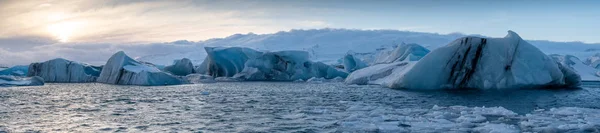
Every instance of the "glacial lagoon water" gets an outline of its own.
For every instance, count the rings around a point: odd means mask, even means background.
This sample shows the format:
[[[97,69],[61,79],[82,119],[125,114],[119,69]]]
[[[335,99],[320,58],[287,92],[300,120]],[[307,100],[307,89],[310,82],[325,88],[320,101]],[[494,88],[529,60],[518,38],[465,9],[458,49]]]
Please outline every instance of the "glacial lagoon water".
[[[581,89],[497,91],[417,91],[397,90],[372,86],[356,86],[339,83],[323,83],[319,84],[305,83],[259,82],[224,82],[220,83],[153,87],[135,86],[120,86],[95,83],[75,84],[49,84],[37,87],[16,87],[0,88],[0,132],[412,132],[439,132],[444,131],[467,132],[478,132],[501,131],[509,132],[528,131],[564,131],[568,132],[597,131],[600,125],[600,85],[587,85]],[[552,124],[571,125],[569,126],[557,126]]]

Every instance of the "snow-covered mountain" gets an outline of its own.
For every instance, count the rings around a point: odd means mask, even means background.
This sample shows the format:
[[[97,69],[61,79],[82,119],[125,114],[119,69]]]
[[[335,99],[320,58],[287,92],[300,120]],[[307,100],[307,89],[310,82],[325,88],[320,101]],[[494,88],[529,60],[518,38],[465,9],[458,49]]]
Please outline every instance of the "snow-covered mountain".
[[[244,34],[237,34],[224,38],[217,38],[192,43],[198,46],[198,50],[194,50],[168,54],[144,56],[136,59],[141,61],[148,62],[160,65],[171,65],[174,59],[188,58],[195,64],[200,64],[204,59],[206,55],[202,47],[247,47],[263,51],[300,50],[304,50],[309,52],[311,60],[324,62],[330,64],[335,63],[350,51],[356,53],[377,53],[378,49],[390,47],[403,43],[414,43],[419,44],[431,50],[433,50],[465,35],[460,33],[446,34],[416,32],[392,30],[361,30],[339,29],[315,29],[311,30],[299,30],[283,31],[271,34],[256,34],[252,33]],[[579,58],[584,59],[593,55],[598,52],[589,49],[600,49],[600,44],[593,45],[580,42],[559,42],[532,40],[526,40],[530,43],[538,48],[546,54],[566,54],[573,55]],[[469,35],[482,37],[481,35]]]

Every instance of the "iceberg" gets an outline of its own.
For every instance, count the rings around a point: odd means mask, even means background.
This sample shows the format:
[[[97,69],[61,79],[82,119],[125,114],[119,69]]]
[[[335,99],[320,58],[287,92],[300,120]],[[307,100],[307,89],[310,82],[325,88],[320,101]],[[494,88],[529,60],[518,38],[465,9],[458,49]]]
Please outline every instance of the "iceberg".
[[[353,72],[346,78],[345,83],[348,84],[352,84],[363,85],[372,84],[379,85],[391,82],[396,78],[401,76],[412,68],[416,62],[429,53],[429,50],[417,44],[402,44],[394,49],[392,52],[384,51],[378,53],[379,57],[375,59],[374,65]]]
[[[33,63],[29,65],[27,76],[31,77],[32,76],[38,76],[43,78],[45,82],[71,83],[95,82],[100,73],[102,68],[82,63],[67,60],[60,58],[55,59],[44,62],[38,63]]]
[[[181,78],[161,71],[153,65],[141,63],[127,56],[124,52],[120,51],[113,55],[108,61],[104,67],[97,80],[97,82],[103,83],[125,85],[140,85],[144,86],[167,85],[175,85],[187,83]]]
[[[381,54],[381,57],[376,58],[374,64],[391,63],[401,61],[417,61],[419,60],[430,52],[428,49],[418,44],[412,43],[408,44],[402,44],[389,53],[389,55]]]
[[[186,58],[182,58],[184,59],[174,61],[173,65],[168,66],[164,67],[164,70],[174,75],[181,76],[185,76],[196,72],[195,71],[192,61]]]
[[[201,74],[205,74],[210,75],[214,77],[231,77],[240,72],[244,69],[245,64],[248,59],[255,58],[261,55],[263,53],[249,48],[235,47],[226,48],[220,47],[205,47],[205,49],[207,56],[203,63],[196,70]]]
[[[310,61],[308,52],[304,51],[280,51],[276,52],[267,52],[255,58],[248,59],[243,70],[234,76],[234,78],[256,81],[284,81],[307,80],[314,77],[319,78],[332,79],[338,77],[346,78],[347,74],[345,72],[338,70],[331,66],[320,62],[314,62]]]
[[[512,31],[508,31],[508,35],[503,38],[495,38],[463,37],[456,40],[443,47],[436,49],[424,57],[412,67],[412,69],[401,76],[395,77],[394,81],[385,84],[385,86],[392,88],[417,89],[456,89],[461,88],[494,89],[531,88],[556,87],[574,87],[579,85],[578,75],[574,75],[557,63],[534,46],[523,40],[519,35]]]
[[[353,54],[346,54],[343,58],[343,65],[346,72],[352,72],[356,70],[364,68],[368,66],[366,63],[352,55]]]
[[[600,81],[600,77],[596,74],[600,71],[590,66],[586,65],[578,58],[572,55],[570,55],[550,54],[552,55],[548,55],[551,57],[561,65],[567,68],[572,71],[576,72],[581,78],[581,80],[588,81]]]
[[[21,77],[5,75],[0,75],[0,87],[19,86],[43,86],[44,84],[44,79],[38,76],[30,77]]]
[[[587,65],[588,65],[596,69],[600,69],[600,53],[596,53],[596,54],[592,56],[585,60],[587,61],[583,62]]]
[[[1,70],[0,71],[0,75],[4,75],[21,76],[26,76],[28,71],[28,66],[24,66],[18,65],[20,66],[15,66]]]

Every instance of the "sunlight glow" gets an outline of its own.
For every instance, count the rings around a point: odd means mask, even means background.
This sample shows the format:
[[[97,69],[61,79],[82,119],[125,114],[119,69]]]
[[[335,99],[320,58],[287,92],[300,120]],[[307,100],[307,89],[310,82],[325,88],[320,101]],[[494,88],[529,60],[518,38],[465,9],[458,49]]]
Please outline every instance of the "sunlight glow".
[[[72,39],[72,37],[76,31],[78,29],[81,27],[81,23],[79,22],[61,22],[53,24],[52,24],[47,27],[47,30],[53,35],[61,42],[67,42]]]

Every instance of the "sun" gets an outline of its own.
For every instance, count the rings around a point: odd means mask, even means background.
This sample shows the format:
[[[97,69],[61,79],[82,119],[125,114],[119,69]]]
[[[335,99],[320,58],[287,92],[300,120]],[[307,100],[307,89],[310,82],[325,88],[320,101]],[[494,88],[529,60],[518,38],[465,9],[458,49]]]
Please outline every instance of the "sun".
[[[59,22],[49,25],[47,28],[48,32],[49,32],[53,35],[61,42],[67,42],[71,40],[74,34],[79,27],[80,25],[80,23],[76,22]]]

